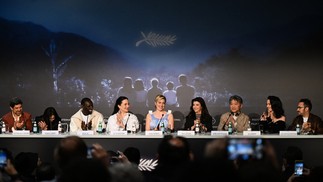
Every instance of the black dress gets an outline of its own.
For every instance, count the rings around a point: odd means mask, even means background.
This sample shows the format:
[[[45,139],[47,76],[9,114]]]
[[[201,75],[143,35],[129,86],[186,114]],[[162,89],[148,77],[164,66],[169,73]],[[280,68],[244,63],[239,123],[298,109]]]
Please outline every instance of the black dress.
[[[267,134],[277,134],[281,131],[287,130],[286,129],[286,122],[281,120],[279,120],[275,122],[272,121],[271,118],[267,118],[267,120],[266,121],[262,121],[263,126],[264,130],[264,133]]]

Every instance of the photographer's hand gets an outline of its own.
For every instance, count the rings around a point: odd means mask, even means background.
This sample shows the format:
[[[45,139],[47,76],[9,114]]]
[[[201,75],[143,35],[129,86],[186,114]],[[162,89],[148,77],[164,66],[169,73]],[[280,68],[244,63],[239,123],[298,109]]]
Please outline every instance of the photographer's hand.
[[[100,144],[96,143],[92,145],[92,152],[91,150],[93,158],[101,160],[107,167],[109,165],[110,157],[107,152]]]
[[[130,162],[127,157],[122,153],[124,152],[117,151],[119,155],[118,158],[119,161],[123,163],[129,163],[130,165]]]

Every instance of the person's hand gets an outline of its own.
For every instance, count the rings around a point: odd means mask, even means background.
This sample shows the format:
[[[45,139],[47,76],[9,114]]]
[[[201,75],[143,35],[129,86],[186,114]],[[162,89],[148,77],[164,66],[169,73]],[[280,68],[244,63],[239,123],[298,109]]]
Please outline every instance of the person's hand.
[[[38,124],[38,125],[41,129],[42,130],[47,130],[47,126],[48,127],[46,123],[44,121],[40,121]]]
[[[303,168],[303,172],[302,176],[309,176],[310,174],[310,169],[306,168]],[[300,176],[298,176],[293,173],[288,179],[287,182],[293,182],[295,178],[296,179],[298,177]]]
[[[123,163],[130,164],[130,162],[127,157],[122,153],[124,152],[118,151],[117,151],[119,155],[118,158],[119,161]]]
[[[90,130],[92,129],[92,121],[91,119],[89,123],[87,123],[87,129]]]
[[[19,174],[18,173],[11,161],[10,159],[7,159],[7,164],[4,168],[4,170],[7,171],[5,172],[11,176]]]
[[[82,130],[87,130],[87,127],[84,121],[82,121],[81,126]]]
[[[96,143],[92,145],[92,149],[91,151],[93,158],[101,160],[105,165],[109,165],[110,157],[107,152],[100,144]]]
[[[268,117],[266,113],[267,112],[263,112],[260,118],[261,121],[263,121],[267,120],[267,116]]]
[[[24,121],[17,121],[19,122],[15,122],[15,129],[22,129],[25,123]]]
[[[310,132],[311,130],[311,123],[307,122],[304,122],[302,126],[303,133],[304,132]]]

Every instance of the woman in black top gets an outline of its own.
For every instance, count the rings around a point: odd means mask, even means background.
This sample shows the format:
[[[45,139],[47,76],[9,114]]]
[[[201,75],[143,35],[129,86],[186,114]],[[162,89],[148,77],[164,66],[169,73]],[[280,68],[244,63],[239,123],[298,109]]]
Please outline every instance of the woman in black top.
[[[281,101],[279,97],[275,96],[269,96],[268,95],[266,104],[267,108],[267,111],[262,114],[261,119],[262,122],[261,122],[264,126],[264,132],[270,134],[276,134],[280,132],[278,131],[286,130],[286,118],[284,112],[283,106]]]
[[[196,122],[200,122],[202,130],[206,132],[210,132],[212,129],[212,122],[213,118],[212,117],[209,113],[205,103],[204,99],[200,97],[195,97],[197,98],[192,99],[191,103],[190,110],[189,114],[186,116],[186,120],[184,128],[186,130],[195,130],[195,128]]]
[[[39,126],[41,130],[57,130],[58,128],[58,124],[61,119],[56,111],[54,107],[50,107],[46,108],[43,114],[43,115],[36,117],[35,119]]]

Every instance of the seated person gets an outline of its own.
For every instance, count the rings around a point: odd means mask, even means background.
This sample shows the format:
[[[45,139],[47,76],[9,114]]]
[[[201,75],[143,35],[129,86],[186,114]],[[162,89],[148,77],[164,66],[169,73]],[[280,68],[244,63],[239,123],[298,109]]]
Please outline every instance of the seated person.
[[[61,119],[56,111],[54,107],[49,107],[47,108],[46,108],[43,114],[44,115],[38,116],[35,119],[35,120],[38,124],[39,128],[42,130],[58,130],[58,124]]]
[[[174,121],[173,114],[165,111],[166,99],[167,98],[163,95],[160,95],[160,94],[155,97],[155,106],[156,110],[153,112],[149,112],[146,116],[146,131],[153,130],[158,131],[156,130],[160,130],[160,125],[162,122],[167,130],[173,131],[174,129]]]
[[[291,124],[288,128],[288,130],[291,130],[295,131],[296,130],[296,126],[298,123],[301,128],[301,133],[304,134],[323,134],[323,123],[322,119],[318,116],[312,113],[311,114],[312,105],[311,101],[308,99],[304,98],[299,100],[297,108],[298,115],[299,116],[295,117]]]
[[[200,97],[197,97],[193,99],[192,100],[189,114],[186,117],[186,121],[184,127],[185,130],[195,130],[195,127],[197,122],[201,123],[201,129],[206,132],[210,132],[212,129],[212,122],[213,118],[212,117],[209,113],[205,103],[204,99]]]
[[[98,126],[101,122],[102,126],[102,128],[105,128],[105,124],[103,121],[103,115],[99,112],[93,109],[93,102],[88,98],[83,98],[81,101],[81,106],[82,108],[78,111],[71,117],[70,126],[70,131],[73,132],[85,130],[88,130],[97,131]]]
[[[31,119],[32,117],[30,113],[23,111],[23,103],[21,99],[16,97],[15,97],[11,99],[9,104],[10,106],[11,111],[6,114],[3,117],[2,115],[2,120],[3,120],[6,126],[8,131],[11,132],[15,130],[32,130],[32,121]]]
[[[229,100],[230,108],[230,112],[227,112],[221,115],[220,120],[218,127],[218,130],[228,130],[229,121],[230,122],[232,123],[232,127],[234,132],[238,132],[240,133],[247,130],[249,126],[249,116],[245,114],[241,111],[243,105],[243,101],[241,97],[237,95],[232,95]]]
[[[131,131],[135,132],[139,130],[139,122],[136,115],[133,114],[129,112],[129,107],[130,107],[128,98],[124,96],[120,96],[116,101],[112,115],[108,118],[107,131],[120,131],[124,130]]]
[[[279,97],[275,96],[269,96],[268,95],[266,104],[267,108],[267,111],[262,114],[261,117],[261,124],[263,125],[264,133],[272,134],[276,134],[280,132],[281,131],[286,129],[286,118],[284,112],[283,106],[281,101]]]

